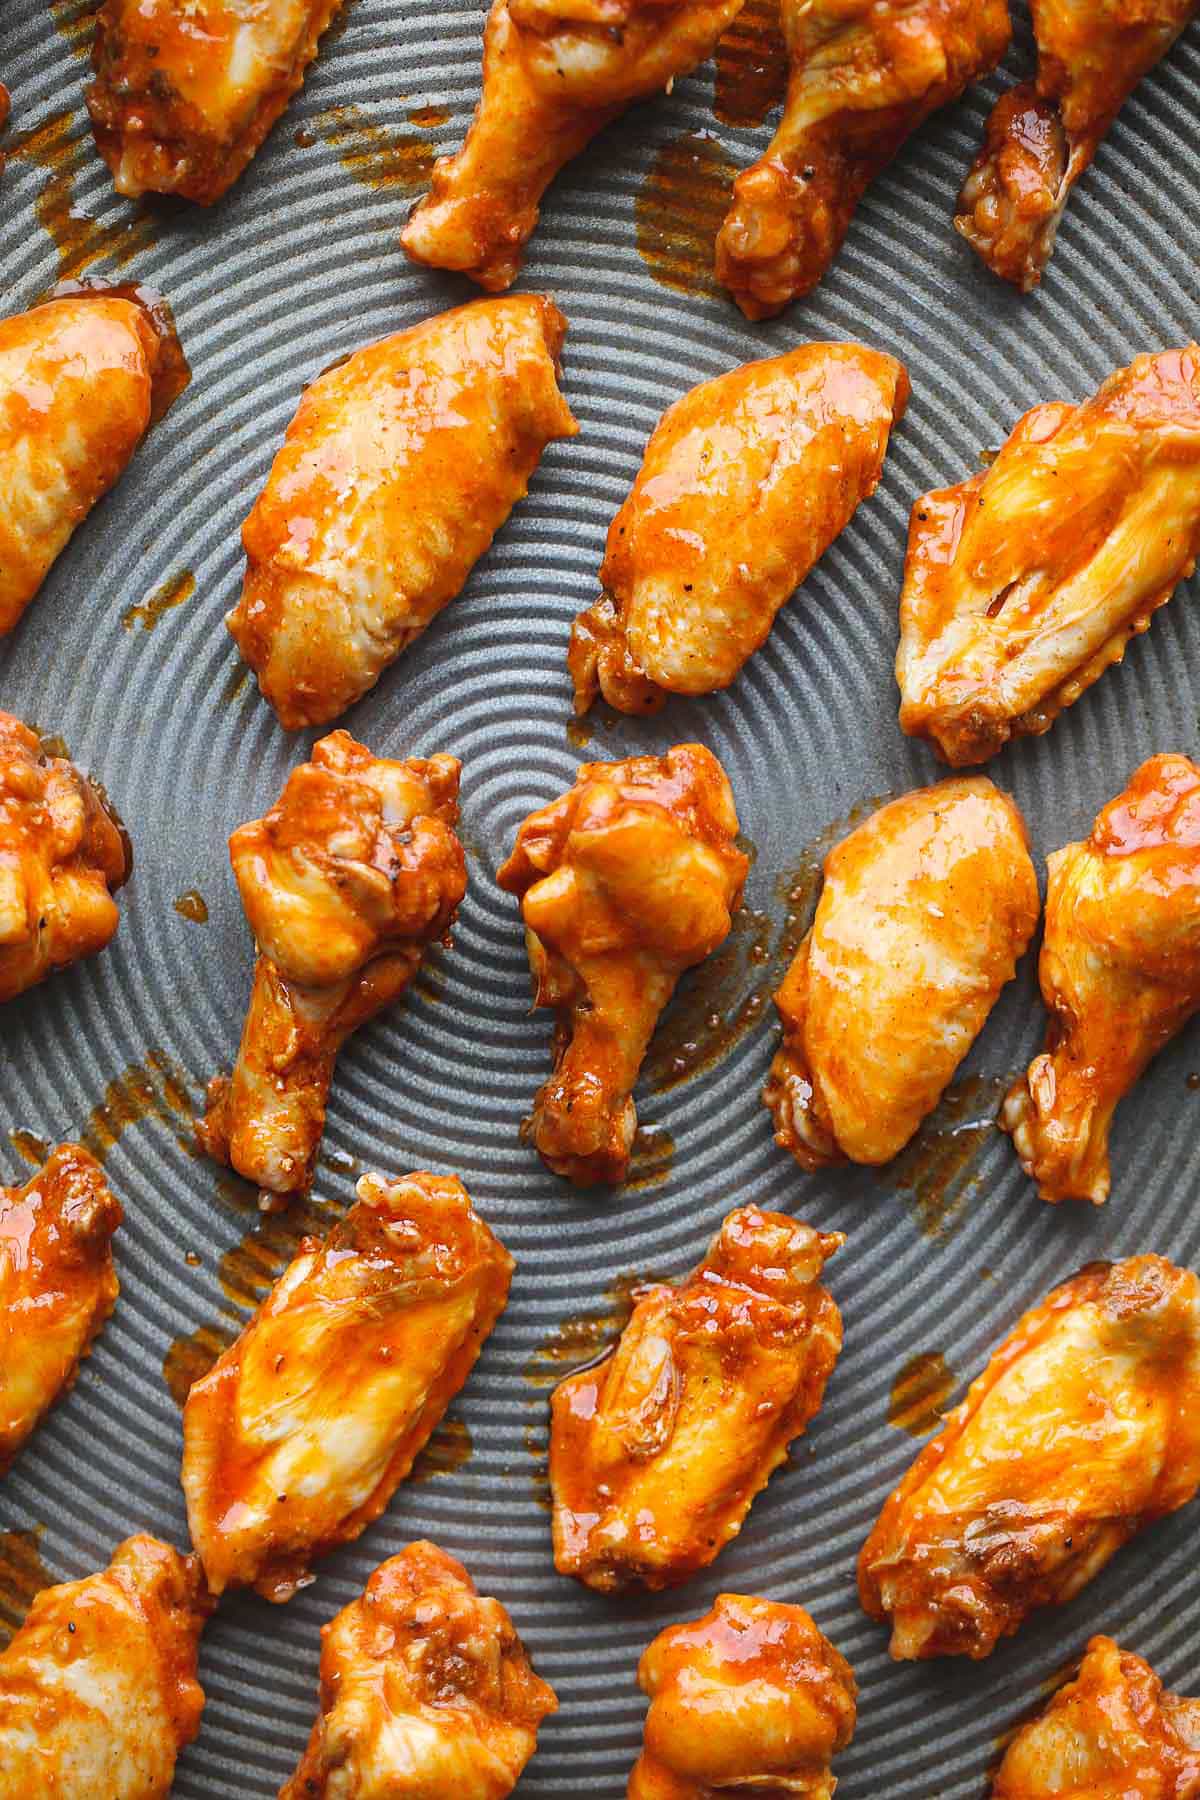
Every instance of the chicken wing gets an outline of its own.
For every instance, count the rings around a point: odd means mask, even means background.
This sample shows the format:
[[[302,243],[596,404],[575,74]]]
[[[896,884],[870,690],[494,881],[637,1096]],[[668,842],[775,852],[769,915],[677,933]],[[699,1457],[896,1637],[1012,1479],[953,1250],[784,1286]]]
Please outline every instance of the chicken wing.
[[[37,735],[11,715],[0,711],[0,1004],[19,995],[53,972],[105,948],[117,929],[119,914],[111,894],[127,881],[133,863],[129,839],[102,791],[69,761],[45,752]]]
[[[49,1408],[73,1383],[79,1364],[114,1307],[119,1292],[110,1242],[122,1219],[122,1207],[109,1189],[99,1166],[83,1147],[68,1143],[55,1151],[42,1169],[21,1188],[0,1188],[0,1475]]]
[[[640,474],[609,531],[600,599],[576,619],[568,657],[578,712],[586,712],[598,693],[623,712],[655,710],[671,691],[698,695],[727,686],[765,639],[776,614],[879,481],[892,424],[904,413],[909,391],[907,373],[894,358],[854,344],[814,343],[772,359],[752,362],[695,388],[667,411],[650,440]]]
[[[936,1105],[1016,967],[1036,928],[1040,900],[1024,822],[1015,804],[984,777],[952,779],[907,795],[882,807],[831,851],[824,865],[825,883],[813,923],[775,997],[785,1033],[763,1095],[776,1120],[776,1140],[810,1171],[842,1160],[881,1165],[897,1155]]]
[[[1016,1732],[995,1777],[991,1800],[1194,1800],[1200,1793],[1200,1702],[1167,1694],[1148,1662],[1099,1635],[1090,1641],[1077,1677],[1056,1693],[1042,1715]]]
[[[522,295],[460,307],[359,351],[309,385],[242,534],[248,562],[242,597],[225,622],[284,726],[293,729],[327,723],[370,690],[386,668],[455,596],[526,488],[547,443],[579,429],[557,385],[557,362],[567,325],[555,306],[538,296]]]
[[[1040,977],[1050,1021],[1046,1048],[1009,1092],[1001,1122],[1012,1135],[1023,1165],[1045,1200],[1083,1199],[1102,1204],[1110,1195],[1109,1132],[1116,1107],[1160,1050],[1200,1008],[1200,767],[1183,755],[1161,755],[1141,765],[1124,792],[1102,810],[1087,841],[1070,845],[1051,856]]]
[[[484,32],[482,98],[461,151],[436,162],[430,194],[415,208],[400,241],[415,262],[463,272],[490,292],[508,288],[519,270],[525,246],[536,226],[541,198],[558,172],[631,103],[666,89],[709,57],[746,0],[494,0]]]
[[[637,1123],[632,1091],[655,1027],[684,970],[702,961],[727,938],[749,864],[734,844],[739,825],[729,784],[718,760],[703,746],[686,743],[661,756],[581,765],[573,789],[523,822],[512,853],[496,875],[500,886],[521,898],[536,1004],[556,1009],[555,1071],[538,1095],[525,1129],[550,1169],[581,1185],[624,1180]]]
[[[1057,229],[1072,189],[1091,162],[1129,93],[1171,46],[1200,8],[1200,0],[1032,0],[1032,19],[1038,50],[1038,77],[1002,95],[989,118],[984,146],[960,192],[955,227],[995,273],[1027,293],[1037,285],[1051,254]]]
[[[900,612],[901,635],[896,665],[902,730],[929,739],[952,767],[983,762],[1014,736],[1040,734],[1123,654],[1131,638],[1147,629],[1153,613],[1193,571],[1200,541],[1200,346],[1139,356],[1082,404],[1048,403],[1026,413],[990,467],[954,487],[926,494],[914,505]]]
[[[416,1542],[377,1568],[362,1594],[322,1628],[319,1714],[299,1769],[281,1791],[280,1800],[458,1800],[505,1800],[535,1750],[540,1722],[558,1708],[554,1691],[536,1675],[507,1610],[494,1598],[480,1596],[463,1565],[430,1542]]]
[[[265,817],[238,828],[230,839],[230,858],[258,949],[251,999],[234,1074],[211,1082],[206,1119],[197,1131],[203,1148],[272,1195],[286,1196],[307,1190],[312,1180],[335,1062],[341,1046],[355,1029],[398,998],[416,972],[429,943],[445,938],[466,888],[465,860],[455,831],[460,763],[448,756],[399,761],[377,758],[342,730],[316,743],[310,761],[293,770],[276,805]]]
[[[823,1235],[782,1215],[747,1206],[730,1213],[700,1266],[680,1286],[655,1285],[642,1290],[620,1343],[605,1358],[568,1377],[553,1393],[549,1464],[556,1568],[603,1592],[637,1583],[656,1589],[679,1583],[712,1561],[743,1524],[753,1501],[817,1411],[843,1341],[839,1309],[819,1280],[824,1263],[845,1241],[841,1234]]]
[[[124,471],[147,430],[177,391],[167,388],[181,358],[177,342],[167,334],[165,310],[131,296],[98,287],[65,294],[0,322],[0,460],[5,472],[0,488],[0,635],[12,631],[79,524]]]
[[[993,69],[1008,45],[1011,30],[1006,0],[814,0],[781,0],[791,73],[780,127],[764,155],[736,179],[731,207],[717,239],[717,274],[749,319],[769,317],[816,286],[836,255],[865,190],[923,121]]]
[[[302,1585],[312,1556],[356,1537],[381,1513],[467,1377],[506,1302],[514,1262],[475,1211],[458,1179],[421,1173],[394,1180],[368,1175],[358,1183],[359,1200],[323,1241],[308,1239],[237,1340],[190,1389],[184,1412],[183,1482],[191,1532],[214,1595],[233,1585],[253,1585],[270,1600],[285,1601]]]
[[[1091,1264],[1024,1315],[886,1503],[859,1559],[859,1591],[867,1614],[892,1623],[891,1655],[903,1661],[957,1653],[981,1660],[1035,1608],[1069,1601],[1142,1527],[1187,1503],[1200,1483],[1200,1280],[1157,1256],[1145,1255],[1110,1264]]]
[[[339,10],[343,0],[271,0],[271,4],[245,4],[245,0],[104,0],[97,17],[93,62],[97,77],[87,96],[97,147],[112,171],[117,191],[129,197],[151,192],[175,194],[206,205],[218,200],[243,172],[292,97],[300,89],[322,33]]]
[[[850,1743],[856,1720],[857,1688],[852,1669],[801,1607],[733,1594],[720,1594],[709,1613],[694,1623],[667,1628],[651,1643],[641,1658],[637,1679],[651,1703],[646,1717],[643,1752],[628,1781],[628,1800],[707,1800],[716,1792],[794,1795],[804,1800],[831,1800],[836,1783],[830,1772],[831,1758]]]
[[[167,1800],[179,1750],[196,1736],[205,1699],[196,1677],[198,1639],[210,1608],[203,1590],[198,1562],[150,1536],[137,1535],[118,1546],[107,1569],[88,1578],[43,1590],[35,1599],[24,1624],[0,1656],[0,1800]]]

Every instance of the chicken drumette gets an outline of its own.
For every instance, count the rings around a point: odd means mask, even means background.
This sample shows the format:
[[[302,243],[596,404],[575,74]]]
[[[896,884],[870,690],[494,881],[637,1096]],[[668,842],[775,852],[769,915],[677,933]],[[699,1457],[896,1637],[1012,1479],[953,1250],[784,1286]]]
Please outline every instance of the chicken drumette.
[[[891,1654],[900,1661],[956,1654],[982,1659],[1035,1608],[1069,1601],[1142,1527],[1188,1503],[1200,1482],[1200,1279],[1156,1255],[1087,1267],[1024,1315],[889,1498],[859,1558],[859,1589],[867,1614],[892,1623]]]
[[[308,1239],[237,1340],[190,1389],[184,1412],[183,1482],[191,1532],[213,1594],[235,1585],[253,1585],[270,1600],[285,1601],[302,1585],[312,1556],[356,1537],[381,1513],[467,1377],[506,1302],[514,1262],[477,1213],[457,1178],[420,1173],[389,1181],[372,1175],[358,1182],[359,1201],[323,1240]]]
[[[196,1677],[198,1639],[209,1610],[198,1563],[151,1536],[138,1535],[118,1546],[106,1571],[40,1592],[23,1625],[0,1656],[0,1800],[167,1800],[179,1750],[196,1736],[205,1699]]]
[[[578,712],[586,711],[598,693],[620,710],[647,713],[673,692],[699,694],[727,686],[766,638],[776,614],[879,481],[892,426],[905,410],[909,389],[906,371],[892,357],[854,344],[816,343],[735,369],[692,390],[669,409],[652,435],[633,490],[611,525],[600,578],[604,593],[575,623],[568,657]]]
[[[61,1146],[23,1188],[0,1188],[0,1473],[4,1472],[45,1412],[73,1382],[78,1366],[115,1304],[119,1292],[110,1244],[123,1212],[94,1159],[79,1145]]]
[[[536,1097],[528,1131],[549,1168],[581,1185],[622,1181],[628,1166],[636,1125],[633,1088],[656,1024],[684,970],[702,961],[726,939],[749,864],[735,844],[738,822],[729,783],[718,760],[701,745],[676,746],[663,757],[581,765],[573,789],[526,819],[497,878],[503,889],[520,896],[537,1004],[557,1009],[555,1072]]]
[[[414,210],[400,241],[414,261],[461,271],[492,292],[508,288],[520,267],[525,245],[536,227],[541,197],[561,168],[631,103],[665,89],[708,57],[745,0],[494,0],[484,32],[482,98],[461,151],[436,163],[430,195]]]
[[[162,303],[98,287],[51,299],[0,324],[0,544],[0,635],[13,629],[78,525],[121,475],[151,423],[175,397],[182,355]]]
[[[1200,1793],[1200,1701],[1180,1698],[1166,1691],[1148,1663],[1105,1636],[1091,1639],[1076,1678],[1054,1695],[1042,1715],[1018,1730],[995,1776],[991,1800],[1195,1800]]]
[[[1032,0],[1033,25],[1038,49],[1038,77],[1003,94],[990,115],[984,146],[960,194],[955,226],[996,274],[1027,292],[1037,285],[1052,251],[1057,228],[1074,185],[1084,173],[1129,93],[1171,46],[1200,8],[1200,0]]]
[[[715,1794],[791,1795],[808,1800],[831,1800],[836,1784],[830,1769],[831,1758],[850,1743],[855,1726],[857,1690],[852,1669],[801,1607],[733,1594],[721,1594],[704,1618],[665,1630],[646,1648],[639,1665],[638,1680],[651,1702],[645,1723],[643,1752],[630,1777],[627,1800],[708,1800]]]
[[[1082,1199],[1101,1204],[1110,1192],[1108,1137],[1116,1107],[1154,1057],[1200,1007],[1200,767],[1183,755],[1161,755],[1142,765],[1124,791],[1102,810],[1087,841],[1070,845],[1051,856],[1039,979],[1050,1018],[1047,1047],[1009,1094],[1001,1120],[1014,1139],[1023,1166],[1046,1200]]]
[[[763,157],[736,179],[732,206],[717,240],[717,273],[749,318],[771,316],[816,285],[836,255],[865,190],[924,119],[992,69],[1006,50],[1010,34],[1007,0],[815,0],[781,0],[791,68],[788,92],[780,127]]]
[[[360,1596],[322,1628],[319,1714],[299,1769],[281,1791],[280,1800],[470,1800],[505,1800],[535,1750],[539,1724],[558,1707],[554,1691],[536,1675],[507,1610],[495,1599],[480,1596],[463,1565],[430,1542],[416,1542],[377,1568]]]
[[[242,596],[225,622],[284,726],[291,729],[328,723],[368,691],[391,663],[457,593],[526,488],[547,443],[578,431],[556,379],[566,323],[555,306],[538,296],[524,295],[463,306],[363,348],[310,383],[242,534],[248,563]]]
[[[129,878],[132,860],[129,840],[101,790],[67,760],[45,752],[37,735],[9,714],[0,711],[0,1003],[14,998],[54,971],[105,948],[117,929],[119,914],[111,894]]]
[[[896,665],[902,730],[929,739],[953,767],[983,762],[1014,736],[1041,733],[1115,662],[1182,580],[1192,575],[1200,542],[1200,345],[1137,357],[1081,405],[1051,402],[1027,412],[991,465],[955,487],[926,494],[914,504],[900,611],[901,636]]]
[[[98,13],[93,59],[97,77],[87,96],[97,147],[112,171],[118,192],[133,197],[149,191],[174,194],[206,204],[217,200],[241,174],[302,82],[321,37],[343,0],[270,0],[270,4],[245,4],[245,0],[105,0]]]
[[[1039,901],[1024,822],[1016,806],[984,777],[952,779],[888,803],[843,840],[825,860],[825,884],[813,923],[775,998],[785,1032],[763,1095],[776,1120],[778,1142],[810,1170],[841,1160],[880,1165],[899,1153],[934,1107],[977,1036],[1036,928]]]
[[[293,771],[276,806],[264,818],[240,827],[230,838],[230,857],[258,950],[251,999],[234,1074],[210,1083],[207,1116],[197,1131],[203,1148],[272,1195],[287,1196],[306,1190],[312,1179],[336,1057],[347,1036],[404,992],[429,944],[446,935],[467,886],[463,851],[454,831],[460,764],[449,755],[405,762],[377,758],[342,730],[316,743],[311,760]]]
[[[642,1292],[616,1350],[562,1382],[553,1394],[550,1463],[556,1568],[604,1592],[639,1583],[653,1589],[677,1584],[710,1562],[741,1528],[753,1500],[816,1413],[842,1344],[841,1314],[819,1279],[824,1263],[845,1240],[751,1206],[730,1214],[698,1269],[679,1286],[653,1286]]]

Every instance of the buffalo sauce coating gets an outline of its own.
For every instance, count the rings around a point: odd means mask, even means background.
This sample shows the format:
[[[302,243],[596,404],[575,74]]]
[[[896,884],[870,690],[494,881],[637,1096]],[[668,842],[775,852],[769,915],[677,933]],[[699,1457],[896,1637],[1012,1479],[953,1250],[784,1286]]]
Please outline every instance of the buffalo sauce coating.
[[[645,712],[660,704],[668,692],[705,693],[727,686],[766,637],[776,614],[878,482],[892,427],[905,410],[910,386],[904,367],[891,357],[855,344],[815,343],[774,358],[751,362],[698,386],[669,408],[650,439],[639,475],[610,529],[600,578],[604,596],[576,621],[569,654],[578,711],[586,710],[599,692],[621,710]]]
[[[15,717],[0,711],[0,1003],[22,993],[54,970],[104,949],[117,928],[118,912],[112,894],[129,876],[132,861],[128,837],[98,787],[64,758],[46,754],[37,735]]]
[[[850,1666],[801,1607],[737,1594],[720,1594],[709,1613],[695,1622],[666,1629],[651,1643],[640,1660],[637,1679],[651,1701],[644,1729],[644,1749],[629,1782],[628,1800],[704,1800],[715,1791],[796,1792],[817,1800],[830,1800],[836,1784],[830,1770],[831,1758],[851,1741],[856,1720],[857,1686]]]
[[[824,1263],[845,1241],[839,1234],[822,1235],[779,1214],[746,1207],[730,1214],[700,1267],[677,1288],[658,1284],[642,1292],[618,1346],[602,1362],[568,1377],[553,1393],[550,1462],[556,1567],[603,1591],[638,1583],[656,1589],[682,1581],[711,1560],[740,1529],[752,1502],[816,1412],[842,1343],[839,1308],[818,1280]]]
[[[892,1655],[902,1661],[954,1653],[982,1659],[1035,1608],[1068,1601],[1140,1528],[1191,1500],[1200,1478],[1200,1279],[1148,1254],[1113,1264],[1091,1264],[1023,1317],[888,1500],[859,1557],[859,1594],[868,1615],[892,1621]]]
[[[382,1511],[464,1381],[507,1298],[513,1260],[476,1214],[457,1179],[421,1173],[391,1181],[371,1175],[358,1183],[359,1201],[322,1241],[308,1239],[238,1339],[192,1387],[185,1407],[183,1477],[191,1531],[214,1594],[234,1585],[255,1585],[268,1599],[285,1600],[305,1581],[309,1560],[318,1552],[354,1538]]]

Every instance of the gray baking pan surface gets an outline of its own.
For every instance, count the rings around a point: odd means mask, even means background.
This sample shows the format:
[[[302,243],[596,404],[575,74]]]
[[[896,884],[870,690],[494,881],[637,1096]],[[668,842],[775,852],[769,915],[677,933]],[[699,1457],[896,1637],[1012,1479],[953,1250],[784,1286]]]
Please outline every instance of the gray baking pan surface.
[[[918,492],[962,477],[1034,402],[1082,396],[1135,353],[1194,336],[1200,46],[1194,29],[1134,95],[1072,202],[1043,289],[1027,300],[996,284],[949,228],[954,199],[1000,79],[935,118],[868,194],[835,268],[812,297],[772,324],[751,327],[705,280],[693,243],[721,210],[727,169],[756,155],[765,131],[715,119],[711,67],[617,124],[555,186],[519,285],[554,295],[570,319],[564,381],[583,434],[549,449],[530,493],[460,596],[344,723],[381,754],[459,754],[471,884],[455,935],[399,1009],[362,1032],[340,1060],[316,1194],[345,1205],[357,1171],[454,1170],[519,1260],[512,1299],[422,1473],[356,1545],[319,1563],[318,1580],[282,1611],[245,1597],[224,1603],[203,1640],[204,1722],[175,1782],[183,1800],[271,1795],[293,1766],[313,1716],[319,1627],[390,1553],[426,1534],[465,1560],[482,1590],[500,1595],[561,1700],[519,1793],[618,1800],[640,1736],[637,1656],[664,1623],[698,1615],[723,1588],[802,1602],[853,1663],[861,1686],[859,1732],[838,1767],[844,1799],[978,1800],[1000,1739],[1095,1630],[1113,1633],[1186,1693],[1200,1693],[1196,1506],[1146,1533],[1067,1609],[1040,1616],[984,1664],[894,1665],[854,1597],[853,1560],[880,1504],[918,1446],[889,1420],[893,1384],[916,1356],[936,1357],[927,1402],[948,1404],[1022,1310],[1088,1259],[1148,1250],[1200,1261],[1200,1033],[1194,1025],[1162,1056],[1118,1117],[1111,1204],[1053,1209],[1038,1202],[990,1119],[1003,1084],[1037,1049],[1043,1025],[1031,954],[918,1145],[887,1171],[804,1174],[776,1147],[759,1094],[776,1035],[768,995],[815,900],[820,854],[865,804],[937,777],[933,755],[899,734],[891,669],[908,510]],[[242,575],[239,531],[306,379],[352,348],[472,296],[467,284],[408,266],[395,236],[436,152],[458,143],[478,95],[481,0],[352,0],[292,107],[235,191],[211,210],[119,202],[84,128],[89,23],[78,0],[0,0],[0,75],[12,90],[14,156],[0,185],[3,311],[19,311],[71,272],[153,283],[171,299],[194,381],[63,555],[22,625],[0,648],[0,704],[58,735],[105,783],[131,829],[138,859],[113,948],[5,1009],[0,1024],[0,1180],[24,1180],[35,1141],[86,1134],[127,1209],[116,1245],[123,1295],[89,1363],[0,1488],[4,1615],[16,1618],[31,1586],[92,1571],[128,1531],[150,1528],[184,1546],[179,1409],[164,1378],[233,1327],[281,1266],[288,1227],[256,1228],[246,1192],[185,1147],[206,1079],[233,1056],[248,991],[251,946],[225,856],[229,830],[264,810],[312,739],[285,736],[240,666],[222,622]],[[604,1341],[631,1275],[684,1272],[732,1205],[752,1200],[848,1235],[827,1276],[845,1316],[845,1347],[821,1414],[716,1565],[683,1589],[652,1598],[604,1599],[553,1573],[543,1494],[547,1382]],[[641,720],[599,718],[589,743],[572,730],[563,655],[573,614],[593,597],[607,527],[662,408],[697,381],[748,358],[821,337],[863,339],[904,358],[914,390],[881,482],[730,691]],[[492,878],[522,816],[570,783],[576,764],[695,738],[723,758],[755,856],[746,915],[725,953],[682,988],[638,1097],[647,1140],[627,1190],[581,1197],[545,1171],[516,1128],[548,1066],[549,1018],[532,1013],[517,909]],[[990,767],[1027,813],[1038,858],[1077,835],[1149,753],[1200,750],[1200,593],[1193,581],[1047,738],[1018,744]],[[1004,77],[1031,65],[1023,15]]]

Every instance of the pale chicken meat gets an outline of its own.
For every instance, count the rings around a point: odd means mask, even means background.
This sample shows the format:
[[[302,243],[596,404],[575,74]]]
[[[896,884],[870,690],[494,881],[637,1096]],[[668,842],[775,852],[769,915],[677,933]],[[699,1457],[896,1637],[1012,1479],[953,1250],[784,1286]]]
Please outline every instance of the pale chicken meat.
[[[1040,977],[1049,1019],[1047,1046],[1009,1093],[1001,1118],[1043,1199],[1105,1201],[1110,1193],[1109,1134],[1116,1108],[1156,1055],[1200,1008],[1200,767],[1184,755],[1161,755],[1142,765],[1123,792],[1102,810],[1087,841],[1069,845],[1051,856]]]
[[[237,1340],[191,1388],[184,1411],[183,1483],[191,1532],[213,1594],[251,1584],[268,1599],[285,1602],[306,1581],[313,1556],[356,1537],[382,1512],[468,1375],[506,1302],[514,1263],[454,1177],[418,1173],[396,1179],[368,1176],[358,1182],[358,1201],[323,1240],[308,1239]]]
[[[1040,902],[1024,821],[1015,804],[984,777],[952,779],[896,799],[875,812],[829,853],[824,866],[824,885],[813,923],[775,997],[784,1032],[763,1096],[776,1121],[776,1140],[809,1170],[845,1160],[879,1166],[898,1154],[935,1106],[978,1035],[1036,928]]]
[[[5,476],[0,486],[0,636],[13,630],[76,529],[124,471],[150,426],[176,395],[182,354],[158,297],[97,287],[64,294],[0,322],[0,460]]]
[[[798,1796],[803,1800],[830,1800],[837,1783],[831,1771],[831,1759],[851,1742],[856,1721],[857,1686],[851,1667],[800,1606],[735,1594],[720,1594],[704,1618],[663,1630],[644,1652],[638,1668],[638,1681],[650,1700],[644,1731],[644,1749],[628,1781],[627,1800],[711,1800],[714,1795]]]
[[[322,1628],[319,1711],[304,1757],[279,1800],[506,1800],[535,1749],[539,1724],[558,1708],[554,1691],[536,1675],[507,1610],[495,1598],[480,1596],[463,1565],[430,1542],[416,1542],[377,1568],[362,1594]]]
[[[753,1500],[817,1412],[842,1345],[839,1309],[820,1279],[824,1263],[845,1242],[841,1234],[822,1234],[783,1215],[747,1206],[730,1213],[700,1266],[680,1286],[656,1285],[642,1291],[619,1344],[602,1360],[568,1377],[553,1393],[549,1464],[556,1568],[603,1592],[638,1584],[654,1589],[680,1583],[709,1563],[740,1530]]]
[[[243,172],[303,81],[322,34],[339,10],[343,0],[104,0],[97,17],[93,62],[97,78],[86,96],[98,150],[110,167],[118,193],[131,197],[153,192],[172,194],[208,205],[222,196]]]
[[[891,357],[851,343],[812,343],[775,358],[752,362],[698,386],[669,408],[653,434],[633,490],[611,524],[601,576],[602,597],[575,621],[568,658],[578,711],[585,712],[599,693],[620,710],[645,713],[658,708],[670,693],[699,694],[726,687],[765,640],[777,613],[880,480],[890,432],[904,410],[910,389],[905,369]]]
[[[249,1008],[234,1074],[214,1078],[198,1135],[203,1149],[279,1200],[306,1190],[311,1185],[337,1054],[352,1032],[402,995],[431,943],[445,939],[467,884],[463,851],[455,832],[460,764],[450,755],[401,761],[378,758],[342,730],[316,743],[311,760],[293,771],[277,804],[265,817],[238,828],[230,839],[230,857],[258,951]]]
[[[555,306],[536,295],[475,302],[438,316],[356,352],[309,384],[242,534],[248,565],[241,598],[225,622],[284,726],[293,729],[327,723],[359,699],[457,593],[526,488],[547,444],[579,429],[558,386],[558,360],[567,324]]]
[[[1098,1635],[1090,1641],[1076,1677],[1056,1693],[1039,1717],[1019,1728],[995,1775],[990,1800],[1195,1800],[1200,1793],[1200,1702],[1168,1693],[1148,1663],[1107,1637]]]
[[[572,789],[522,822],[512,854],[497,873],[499,886],[521,898],[536,1004],[556,1009],[555,1071],[536,1097],[527,1132],[549,1168],[580,1185],[621,1182],[628,1168],[637,1123],[632,1092],[657,1022],[683,971],[701,962],[727,938],[749,864],[736,845],[738,821],[728,780],[718,760],[703,746],[685,743],[660,756],[581,765]]]
[[[6,1470],[47,1409],[72,1385],[80,1363],[114,1306],[119,1292],[110,1243],[122,1219],[122,1209],[92,1156],[79,1145],[67,1144],[54,1151],[41,1170],[22,1187],[0,1188],[0,1475]]]
[[[1088,1266],[1023,1316],[887,1501],[859,1557],[859,1591],[867,1614],[892,1626],[891,1654],[900,1661],[958,1654],[981,1660],[1036,1608],[1069,1602],[1140,1529],[1191,1501],[1200,1480],[1200,1279],[1153,1254]]]
[[[120,916],[113,895],[129,877],[133,860],[129,839],[102,790],[65,758],[50,753],[33,730],[0,710],[0,1003],[13,999],[49,975],[107,947],[117,928]]]
[[[210,1609],[197,1560],[148,1535],[137,1535],[118,1546],[107,1569],[90,1577],[43,1590],[36,1598],[23,1625],[0,1655],[0,1800],[165,1800],[171,1790],[178,1752],[197,1735],[205,1698],[196,1676],[198,1640]]]
[[[431,192],[414,211],[401,237],[402,246],[413,261],[463,272],[490,292],[508,288],[519,270],[526,244],[536,227],[542,197],[557,173],[630,104],[667,89],[711,55],[721,35],[742,9],[745,0],[494,0],[484,30],[482,96],[463,148],[435,165]]]
[[[1126,98],[1200,11],[1200,0],[1032,0],[1032,20],[1039,58],[1036,80],[1022,83],[1000,97],[989,118],[985,142],[959,196],[955,226],[994,273],[1026,292],[1037,286],[1053,248],[1057,229],[1073,188],[1091,162]]]
[[[865,190],[923,121],[993,69],[1011,37],[1007,0],[815,0],[782,0],[781,12],[791,67],[781,124],[763,156],[736,179],[730,210],[717,239],[717,274],[749,319],[769,317],[815,287],[837,254]]]
[[[900,610],[900,641],[896,665],[903,731],[929,740],[953,767],[984,762],[1014,736],[1040,734],[1114,663],[1193,569],[1200,544],[1200,345],[1138,356],[1082,404],[1046,403],[1025,414],[990,466],[954,487],[928,493],[914,505]]]

